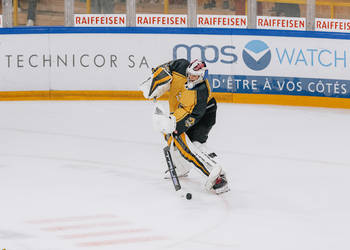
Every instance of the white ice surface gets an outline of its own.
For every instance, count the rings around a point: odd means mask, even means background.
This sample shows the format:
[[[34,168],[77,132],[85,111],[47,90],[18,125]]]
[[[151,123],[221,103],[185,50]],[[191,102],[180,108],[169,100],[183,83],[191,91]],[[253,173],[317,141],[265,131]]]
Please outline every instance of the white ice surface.
[[[350,161],[349,157],[350,131],[350,111],[333,109],[225,104],[219,104],[217,124],[212,130],[208,143],[220,156],[230,182],[231,191],[221,196],[206,192],[203,187],[204,179],[194,170],[187,179],[180,180],[184,188],[192,192],[194,198],[189,201],[182,198],[175,192],[171,182],[163,179],[165,164],[163,160],[161,136],[152,129],[151,120],[152,104],[144,102],[103,101],[80,102],[0,102],[0,249],[15,250],[136,249],[172,249],[195,250],[231,249],[252,250],[350,250]]]

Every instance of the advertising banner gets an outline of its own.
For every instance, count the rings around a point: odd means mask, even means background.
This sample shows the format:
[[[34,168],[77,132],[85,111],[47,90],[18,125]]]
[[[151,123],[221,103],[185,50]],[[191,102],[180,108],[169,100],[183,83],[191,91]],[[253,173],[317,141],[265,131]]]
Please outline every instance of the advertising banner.
[[[0,76],[2,80],[0,87],[0,91],[35,90],[137,90],[139,84],[150,75],[151,68],[166,62],[181,58],[191,60],[198,58],[206,62],[209,69],[209,78],[214,92],[307,96],[350,98],[350,53],[348,49],[348,40],[319,38],[246,35],[235,35],[230,32],[216,35],[184,33],[163,34],[145,33],[108,33],[97,34],[89,33],[2,35],[0,47]]]
[[[179,58],[184,57],[190,60],[197,57],[206,61],[209,67],[209,79],[212,84],[212,89],[217,92],[268,94],[335,97],[350,98],[350,55],[346,46],[347,40],[322,39],[293,37],[233,36],[230,44],[226,39],[220,40],[213,38],[212,43],[184,43],[175,45],[173,49],[173,58]]]
[[[163,14],[137,14],[136,17],[136,26],[141,27],[186,27],[188,26],[187,21],[187,15],[183,15]]]
[[[99,14],[75,14],[74,17],[74,26],[79,27],[113,27],[111,26],[118,27],[125,27],[126,25],[126,15],[124,14],[107,14],[103,15]]]
[[[220,28],[247,28],[248,25],[247,16],[239,15],[197,15],[197,27],[201,27]]]
[[[337,32],[350,32],[350,20],[342,19],[330,19],[320,18],[316,18],[315,21],[315,30],[318,31]]]
[[[306,30],[306,18],[288,17],[283,17],[263,16],[258,16],[257,19],[257,28],[260,29],[267,29],[286,30]]]
[[[1,35],[0,50],[0,91],[20,91],[43,90],[50,90],[51,76],[50,69],[52,66],[52,62],[50,58],[48,35],[46,34],[42,35],[38,34],[17,35],[14,34],[10,35]]]
[[[77,27],[126,27],[126,14],[74,14],[74,25]],[[188,25],[187,15],[163,14],[136,14],[136,27],[187,27]],[[248,27],[248,23],[247,16],[241,15],[197,15],[197,27],[202,28],[240,28],[244,29]],[[306,18],[290,17],[257,16],[257,29],[284,30],[306,30]],[[350,20],[344,19],[335,19],[315,18],[315,31],[342,32],[350,32]],[[0,14],[0,27],[2,27],[2,17]]]

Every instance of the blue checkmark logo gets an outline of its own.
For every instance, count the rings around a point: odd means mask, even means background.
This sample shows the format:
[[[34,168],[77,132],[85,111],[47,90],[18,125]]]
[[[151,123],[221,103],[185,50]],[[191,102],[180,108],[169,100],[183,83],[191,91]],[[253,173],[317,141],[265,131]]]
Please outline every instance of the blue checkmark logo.
[[[270,64],[271,60],[271,51],[267,44],[265,42],[258,40],[253,40],[249,42],[248,42],[244,48],[242,53],[243,59],[248,68],[253,69],[251,70],[259,71],[264,69]]]

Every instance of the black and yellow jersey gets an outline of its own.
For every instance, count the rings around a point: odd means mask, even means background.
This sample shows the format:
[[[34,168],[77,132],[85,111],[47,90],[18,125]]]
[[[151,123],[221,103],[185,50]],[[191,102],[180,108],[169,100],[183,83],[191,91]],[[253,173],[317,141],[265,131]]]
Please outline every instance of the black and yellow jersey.
[[[169,69],[172,75],[172,81],[170,85],[169,96],[169,110],[176,118],[177,123],[176,128],[177,133],[181,134],[189,129],[198,123],[204,115],[214,109],[216,110],[216,100],[212,97],[209,83],[206,79],[191,89],[187,89],[185,85],[187,81],[186,70],[190,63],[190,62],[184,59],[178,59],[168,63]]]

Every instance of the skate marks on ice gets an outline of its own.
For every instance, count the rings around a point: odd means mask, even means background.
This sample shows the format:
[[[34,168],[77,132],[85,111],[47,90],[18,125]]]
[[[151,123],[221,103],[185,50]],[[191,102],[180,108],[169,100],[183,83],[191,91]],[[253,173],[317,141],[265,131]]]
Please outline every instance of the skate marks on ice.
[[[22,239],[30,238],[31,236],[26,234],[17,232],[12,230],[1,230],[0,228],[0,240],[3,239],[17,240]]]
[[[50,234],[63,241],[69,241],[76,247],[97,247],[119,245],[125,244],[140,243],[163,241],[168,239],[166,236],[155,233],[151,228],[141,226],[134,222],[125,218],[121,215],[119,216],[111,214],[101,214],[97,215],[77,216],[38,219],[25,221],[26,224],[32,227],[33,231],[38,230],[43,233]]]
[[[165,243],[162,249],[212,249],[216,248],[225,249],[234,249],[240,246],[234,242],[219,241],[214,237],[210,237],[210,235],[215,234],[222,229],[229,226],[231,214],[234,210],[232,202],[235,192],[233,187],[229,192],[226,192],[218,195],[213,191],[208,191],[205,189],[203,176],[198,172],[192,169],[187,177],[182,177],[179,179],[184,193],[190,192],[194,197],[190,200],[186,200],[186,198],[176,194],[176,192],[170,179],[164,179],[166,184],[170,190],[174,192],[173,199],[178,201],[182,207],[184,213],[185,209],[190,216],[187,218],[185,214],[183,220],[189,219],[190,223],[186,222],[187,232],[186,234],[178,234],[178,236]],[[178,224],[180,225],[183,223],[179,217]],[[192,224],[198,224],[195,226]]]
[[[85,140],[103,142],[107,143],[126,144],[132,144],[145,146],[149,147],[153,147],[158,146],[158,144],[150,142],[146,142],[141,140],[129,139],[111,138],[106,136],[102,137],[87,135],[68,133],[56,132],[39,130],[35,130],[19,128],[10,128],[2,127],[4,128],[0,128],[1,131],[4,131],[8,133],[16,133],[32,135],[36,135],[50,137],[60,137],[73,138],[79,140]]]

